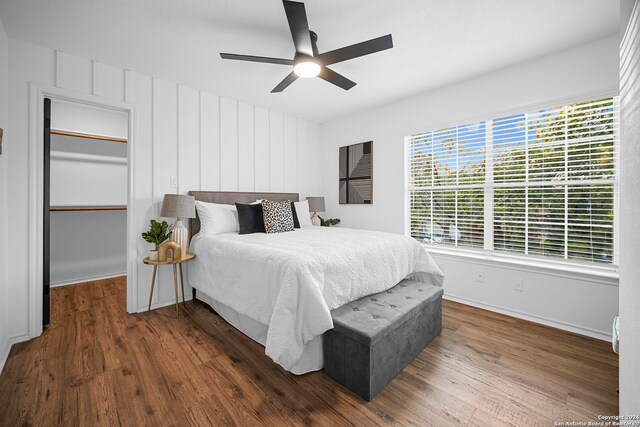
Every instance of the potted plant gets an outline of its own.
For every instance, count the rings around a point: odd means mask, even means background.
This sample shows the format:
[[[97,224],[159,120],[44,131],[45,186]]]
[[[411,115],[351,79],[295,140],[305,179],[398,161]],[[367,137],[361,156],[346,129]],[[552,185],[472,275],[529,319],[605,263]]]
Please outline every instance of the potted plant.
[[[320,225],[323,226],[328,227],[332,226],[337,225],[341,222],[340,219],[336,218],[329,218],[325,219],[319,216],[320,220]]]
[[[155,250],[151,250],[149,258],[152,260],[158,260],[158,250],[159,246],[171,236],[171,232],[168,230],[169,226],[166,221],[158,222],[152,219],[150,222],[150,227],[149,231],[142,233],[142,238],[146,241],[155,245]]]

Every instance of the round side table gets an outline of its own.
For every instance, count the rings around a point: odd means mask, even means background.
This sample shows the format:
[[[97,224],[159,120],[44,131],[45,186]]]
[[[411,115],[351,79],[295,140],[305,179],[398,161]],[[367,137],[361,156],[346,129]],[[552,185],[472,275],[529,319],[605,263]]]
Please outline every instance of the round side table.
[[[172,265],[173,269],[173,277],[176,302],[176,313],[179,317],[178,279],[177,278],[177,269],[179,269],[180,275],[180,281],[182,292],[183,303],[185,302],[183,273],[182,264],[191,261],[197,256],[192,253],[187,253],[182,259],[176,260],[159,261],[146,258],[142,261],[148,265],[153,265],[154,269],[153,270],[152,281],[150,294],[148,310],[149,311],[151,307],[153,293],[155,284],[155,280],[158,266],[163,265]]]

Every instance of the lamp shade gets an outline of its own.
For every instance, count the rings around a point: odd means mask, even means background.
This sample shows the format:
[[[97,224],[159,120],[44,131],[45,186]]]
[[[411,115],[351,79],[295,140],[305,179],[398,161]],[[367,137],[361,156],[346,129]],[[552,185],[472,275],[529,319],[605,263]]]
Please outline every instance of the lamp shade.
[[[309,210],[312,212],[324,212],[326,211],[325,206],[325,202],[324,197],[307,197],[307,199],[309,206]]]
[[[165,194],[160,215],[161,217],[174,218],[195,218],[196,214],[195,209],[195,197],[187,195]]]

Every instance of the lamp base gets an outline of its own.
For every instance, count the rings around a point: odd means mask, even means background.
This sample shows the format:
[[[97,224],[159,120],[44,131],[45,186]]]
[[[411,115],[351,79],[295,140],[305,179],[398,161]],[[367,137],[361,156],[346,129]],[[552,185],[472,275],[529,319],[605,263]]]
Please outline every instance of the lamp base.
[[[321,225],[321,221],[319,217],[315,211],[312,217],[311,216],[311,221],[312,225],[316,226],[320,226]]]
[[[171,240],[176,242],[180,247],[182,258],[184,258],[186,254],[187,250],[188,242],[188,232],[187,228],[183,225],[181,220],[177,219],[174,224],[172,230],[172,235]]]

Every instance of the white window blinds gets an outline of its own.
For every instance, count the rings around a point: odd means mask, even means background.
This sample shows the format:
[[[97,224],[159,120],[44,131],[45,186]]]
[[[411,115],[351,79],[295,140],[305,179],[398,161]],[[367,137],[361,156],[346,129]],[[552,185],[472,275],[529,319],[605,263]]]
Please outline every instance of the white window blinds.
[[[486,126],[484,122],[416,135],[411,138],[409,149],[410,164],[411,210],[411,224],[412,236],[427,243],[444,244],[467,247],[483,247],[484,227],[484,216],[483,211],[484,199]]]
[[[410,230],[413,237],[426,243],[467,247],[601,263],[614,263],[614,210],[616,191],[617,98],[601,100],[541,110],[415,135],[408,139]]]

